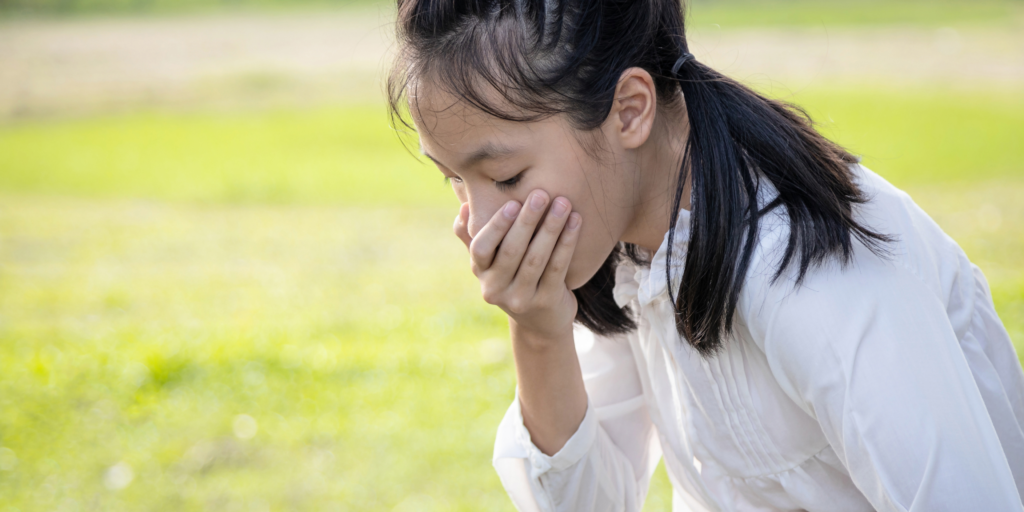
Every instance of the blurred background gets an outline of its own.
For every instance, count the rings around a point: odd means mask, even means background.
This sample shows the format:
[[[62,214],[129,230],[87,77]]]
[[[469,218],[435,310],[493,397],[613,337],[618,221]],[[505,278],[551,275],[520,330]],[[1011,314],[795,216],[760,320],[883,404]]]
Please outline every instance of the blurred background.
[[[463,247],[449,232],[457,204],[438,171],[406,152],[386,116],[379,77],[391,62],[393,7],[389,2],[325,0],[0,0],[0,511],[513,511],[490,465],[493,434],[515,391],[506,320],[480,300]],[[962,246],[988,277],[998,310],[1020,353],[1024,353],[1024,2],[1018,0],[802,0],[778,1],[705,0],[690,5],[691,48],[698,58],[768,94],[804,105],[825,133],[864,157],[864,163],[909,193]],[[645,511],[670,511],[670,486],[660,468]]]

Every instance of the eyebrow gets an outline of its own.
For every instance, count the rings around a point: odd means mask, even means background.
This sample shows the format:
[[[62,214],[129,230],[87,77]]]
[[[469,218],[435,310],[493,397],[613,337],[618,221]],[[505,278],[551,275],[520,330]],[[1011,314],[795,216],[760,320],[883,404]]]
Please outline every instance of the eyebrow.
[[[507,157],[521,150],[521,148],[509,146],[501,143],[493,142],[486,142],[468,155],[461,163],[460,167],[469,167],[486,160],[493,160]],[[439,165],[443,165],[435,158],[426,152],[421,144],[420,152]]]

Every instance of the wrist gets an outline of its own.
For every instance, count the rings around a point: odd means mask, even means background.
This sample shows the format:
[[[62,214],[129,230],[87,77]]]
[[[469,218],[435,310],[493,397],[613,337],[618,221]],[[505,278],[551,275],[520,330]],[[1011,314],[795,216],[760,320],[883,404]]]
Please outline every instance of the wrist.
[[[541,351],[550,349],[561,345],[567,343],[571,344],[573,340],[572,327],[571,323],[567,326],[561,328],[540,330],[524,326],[518,323],[511,317],[509,317],[510,334],[514,345],[534,351]]]

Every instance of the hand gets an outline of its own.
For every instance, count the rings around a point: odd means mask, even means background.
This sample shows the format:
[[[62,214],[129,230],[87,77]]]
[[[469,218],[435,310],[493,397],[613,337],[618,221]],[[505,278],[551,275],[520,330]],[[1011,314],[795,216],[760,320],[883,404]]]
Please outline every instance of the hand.
[[[497,211],[475,237],[470,237],[468,230],[468,204],[463,204],[454,226],[455,233],[469,248],[472,270],[479,280],[484,301],[499,307],[508,314],[515,330],[535,341],[564,339],[566,334],[570,334],[577,309],[576,298],[565,283],[566,273],[577,242],[582,219],[579,213],[571,212],[571,203],[564,197],[556,197],[545,217],[550,198],[543,190],[535,190],[528,196],[525,207],[511,200]]]

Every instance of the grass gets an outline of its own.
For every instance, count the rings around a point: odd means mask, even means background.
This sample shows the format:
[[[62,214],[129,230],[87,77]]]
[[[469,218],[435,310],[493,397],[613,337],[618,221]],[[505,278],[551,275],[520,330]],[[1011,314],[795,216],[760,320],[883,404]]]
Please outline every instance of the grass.
[[[809,89],[793,95],[790,99],[806,107],[823,132],[863,158],[864,162],[898,186],[904,187],[927,184],[968,184],[990,179],[1020,177],[1024,171],[1024,146],[1018,143],[1024,130],[1024,98],[1017,94],[980,91],[916,90],[885,90],[867,87],[856,89]]]
[[[26,121],[0,127],[0,497],[0,511],[398,510],[513,510],[488,463],[495,428],[512,397],[514,382],[504,317],[481,302],[461,244],[448,232],[455,205],[437,172],[404,152],[387,125],[381,106],[233,113],[143,113],[72,120]],[[905,189],[963,246],[989,278],[1000,314],[1021,351],[1024,338],[1024,203],[1024,147],[1016,143],[1024,129],[1024,102],[1013,96],[956,92],[818,89],[795,95],[820,121],[823,130],[863,155],[867,164]],[[646,510],[669,510],[670,488],[663,472],[658,473]]]
[[[938,26],[980,24],[1018,24],[1024,15],[1024,4],[1019,0],[980,0],[969,2],[954,0],[868,0],[846,1],[798,0],[698,0],[688,2],[691,27],[714,25],[725,28],[776,26],[844,26],[891,25]],[[277,12],[299,9],[393,8],[394,2],[379,0],[0,0],[0,17],[50,16],[163,15],[175,13],[202,13],[247,10],[257,10]]]
[[[488,467],[493,431],[514,390],[502,317],[479,304],[469,277],[455,262],[465,259],[458,241],[442,235],[449,216],[442,209],[176,206],[133,201],[82,201],[5,198],[0,216],[3,272],[0,281],[0,443],[18,457],[13,471],[0,473],[0,492],[7,506],[27,511],[61,507],[88,510],[226,510],[268,507],[273,510],[390,510],[407,497],[422,494],[437,502],[437,510],[501,509],[506,500]],[[118,492],[107,471],[121,462],[134,472],[132,484]],[[239,414],[255,419],[256,436],[236,435]]]
[[[439,172],[416,164],[389,126],[384,107],[360,106],[353,107],[265,112],[211,113],[142,113],[68,121],[27,123],[0,129],[0,190],[55,193],[96,197],[137,197],[177,201],[220,203],[419,204],[453,204]],[[408,147],[415,152],[415,142]]]
[[[744,0],[698,0],[690,3],[691,27],[698,27],[702,25],[716,25],[722,28],[781,26],[799,27],[803,26],[830,27],[894,25],[933,27],[938,26],[981,24],[1011,24],[1019,22],[1024,11],[1024,3],[1014,0],[984,0],[975,2],[910,0],[887,1],[883,0],[839,1],[804,0],[770,0],[766,1]]]
[[[21,193],[63,194],[72,196],[137,198],[208,203],[261,203],[373,205],[454,205],[452,195],[443,185],[441,175],[420,156],[421,164],[404,149],[387,123],[385,110],[377,105],[287,111],[223,113],[147,113],[64,121],[29,122],[0,128],[0,190]],[[1024,146],[1018,143],[1024,124],[1024,102],[1019,95],[924,91],[842,90],[807,90],[789,98],[807,107],[824,132],[864,157],[865,163],[901,187],[926,183],[961,183],[1020,175]],[[416,142],[412,138],[406,145],[415,154]]]

